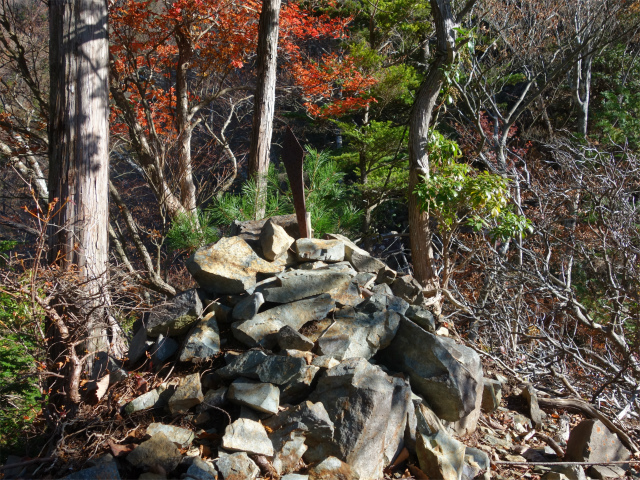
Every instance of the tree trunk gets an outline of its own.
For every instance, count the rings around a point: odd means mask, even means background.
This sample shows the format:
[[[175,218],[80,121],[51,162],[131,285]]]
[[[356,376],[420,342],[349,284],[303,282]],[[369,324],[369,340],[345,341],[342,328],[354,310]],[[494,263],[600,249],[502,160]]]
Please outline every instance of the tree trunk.
[[[443,69],[452,64],[455,56],[455,33],[453,29],[456,25],[451,9],[450,0],[430,0],[437,36],[437,53],[421,86],[414,104],[410,119],[409,142],[410,177],[409,182],[409,211],[410,237],[414,275],[427,292],[438,290],[439,282],[433,261],[432,236],[428,214],[420,209],[419,202],[414,190],[419,183],[429,178],[429,167],[428,146],[431,117],[444,80]],[[433,301],[439,303],[438,296]]]
[[[572,87],[572,94],[578,110],[578,132],[584,137],[586,137],[588,128],[588,116],[590,100],[590,96],[592,69],[592,55],[588,54],[585,58],[579,59],[574,68]]]
[[[260,15],[258,45],[257,50],[257,85],[254,103],[254,111],[249,160],[249,173],[255,180],[257,185],[255,219],[262,219],[265,215],[267,191],[266,178],[269,165],[269,158],[275,102],[276,69],[277,63],[277,49],[279,29],[279,16],[281,0],[263,0],[262,10]]]
[[[51,0],[49,13],[50,33],[50,81],[51,85],[49,139],[49,201],[57,200],[56,213],[49,228],[49,260],[65,270],[76,269],[83,282],[83,299],[69,299],[82,304],[79,313],[86,321],[82,332],[70,332],[85,340],[84,347],[89,353],[107,351],[108,343],[105,307],[106,303],[105,290],[107,278],[108,248],[108,145],[109,137],[108,120],[109,112],[107,2],[103,0]],[[88,368],[92,368],[94,355],[88,355]]]

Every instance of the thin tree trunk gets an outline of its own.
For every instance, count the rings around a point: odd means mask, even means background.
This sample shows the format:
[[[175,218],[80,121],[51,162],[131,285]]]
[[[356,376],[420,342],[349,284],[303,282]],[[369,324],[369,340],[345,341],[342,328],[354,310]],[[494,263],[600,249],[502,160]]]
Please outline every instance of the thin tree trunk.
[[[434,17],[437,39],[437,53],[421,86],[414,104],[410,119],[409,142],[410,175],[409,182],[409,212],[410,236],[414,276],[427,291],[437,291],[439,283],[433,260],[432,237],[428,214],[422,211],[414,191],[419,183],[429,178],[429,167],[428,147],[430,124],[434,108],[444,80],[443,69],[453,63],[455,52],[455,33],[453,29],[456,25],[451,9],[450,0],[430,0],[431,6]],[[439,303],[437,296],[434,300]]]
[[[265,216],[266,204],[266,180],[269,164],[269,158],[275,102],[276,69],[277,63],[277,48],[279,29],[279,16],[281,0],[263,0],[262,11],[260,16],[257,55],[257,81],[249,162],[249,173],[255,180],[257,185],[255,218],[260,219]]]
[[[79,274],[86,282],[84,290],[87,299],[93,299],[83,306],[81,313],[86,316],[86,328],[82,334],[87,352],[105,352],[108,348],[106,317],[103,305],[108,303],[104,297],[107,278],[108,248],[108,119],[109,115],[107,5],[106,0],[51,0],[49,13],[50,31],[50,77],[51,81],[49,147],[50,166],[49,177],[49,201],[57,200],[57,212],[49,229],[49,260],[64,269],[77,268]],[[88,368],[92,368],[94,355],[88,355]]]

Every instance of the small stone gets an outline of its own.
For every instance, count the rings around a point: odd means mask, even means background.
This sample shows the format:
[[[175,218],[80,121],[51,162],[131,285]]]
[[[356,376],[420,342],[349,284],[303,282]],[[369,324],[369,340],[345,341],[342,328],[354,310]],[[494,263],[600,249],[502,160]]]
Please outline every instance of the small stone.
[[[225,433],[222,440],[222,447],[228,450],[246,452],[250,454],[264,455],[270,457],[274,455],[274,450],[271,442],[263,425],[255,421],[241,418],[226,427]]]
[[[146,328],[147,335],[151,337],[157,337],[161,334],[168,336],[175,336],[183,334],[187,332],[192,324],[202,315],[203,309],[202,303],[199,295],[196,289],[192,289],[178,294],[166,303],[158,306],[151,310],[143,322]]]
[[[279,385],[283,385],[291,381],[302,374],[303,370],[307,367],[307,362],[302,358],[278,355],[270,355],[257,369],[258,376],[261,382]]]
[[[319,367],[311,365],[305,365],[296,376],[284,385],[280,387],[280,402],[284,404],[296,404],[306,399],[310,393],[317,374],[320,370]]]
[[[153,436],[159,433],[163,433],[168,438],[175,443],[179,444],[184,448],[190,444],[196,436],[190,429],[159,423],[151,423],[147,428],[147,435]]]
[[[220,352],[220,338],[218,325],[213,311],[195,324],[187,336],[179,358],[183,362],[189,361],[198,362],[211,359]]]
[[[335,457],[329,456],[321,462],[313,467],[309,471],[309,480],[358,480],[361,478],[351,466]]]
[[[62,480],[120,480],[121,478],[116,465],[115,461],[109,461],[90,468],[84,469],[64,477]]]
[[[391,286],[394,295],[399,297],[410,303],[414,303],[422,293],[422,288],[418,281],[414,279],[412,275],[403,275],[396,277]]]
[[[566,476],[568,480],[587,480],[586,475],[582,467],[575,465],[577,466],[561,465],[551,467],[553,471],[557,472]]]
[[[436,329],[436,322],[433,314],[429,311],[421,307],[412,305],[407,310],[404,315],[425,330],[431,333],[435,333]]]
[[[260,242],[264,257],[268,260],[273,261],[285,255],[288,250],[295,241],[291,236],[287,234],[284,228],[269,219],[264,225],[260,234]]]
[[[281,480],[309,480],[309,476],[308,475],[296,474],[288,474],[281,477]]]
[[[168,473],[174,470],[182,460],[182,456],[175,444],[162,433],[158,433],[148,440],[143,442],[127,455],[127,461],[133,465],[140,468],[148,468],[156,466],[160,466]]]
[[[357,271],[367,273],[378,274],[378,272],[386,267],[385,263],[369,254],[366,250],[362,249],[346,237],[339,234],[328,234],[327,238],[341,241],[345,246],[345,259],[350,262]]]
[[[230,385],[227,398],[236,403],[247,406],[259,411],[274,414],[278,412],[280,392],[278,388],[272,384],[257,382],[247,379],[239,378]]]
[[[240,377],[245,377],[255,379],[259,379],[257,372],[258,367],[267,359],[267,355],[263,351],[255,350],[251,350],[244,352],[234,358],[224,367],[217,370],[217,375],[226,380],[234,379]]]
[[[522,390],[521,397],[527,402],[529,411],[529,416],[533,424],[534,428],[539,429],[542,427],[542,413],[540,409],[538,404],[537,395],[533,386],[528,385]]]
[[[340,361],[331,356],[325,355],[321,355],[314,358],[312,362],[312,365],[325,369],[329,369],[332,368],[340,363]]]
[[[215,468],[211,465],[199,457],[195,457],[193,460],[186,473],[187,477],[199,480],[217,480],[217,472]]]
[[[376,275],[372,273],[359,272],[354,279],[361,289],[369,289],[373,285],[376,278]]]
[[[245,452],[240,452],[232,454],[221,454],[216,463],[217,468],[220,473],[222,480],[255,480],[260,473],[259,467],[251,460]]]
[[[152,362],[156,367],[160,367],[164,361],[168,359],[177,352],[179,346],[177,342],[171,338],[165,337],[161,334],[160,334],[151,350],[152,354]]]
[[[198,405],[203,401],[204,397],[202,393],[199,374],[196,373],[185,377],[181,381],[175,392],[169,400],[169,408],[172,413],[184,413],[192,407]]]
[[[125,414],[130,415],[135,412],[143,410],[154,407],[159,403],[161,390],[160,392],[158,388],[141,395],[124,406],[123,411]]]
[[[228,388],[223,386],[217,389],[211,389],[207,391],[201,404],[197,407],[197,412],[204,412],[209,409],[222,406],[226,403],[226,399]]]
[[[299,261],[322,261],[330,263],[343,261],[345,256],[345,246],[341,241],[335,240],[323,240],[312,238],[302,238],[295,241],[295,248]]]
[[[265,300],[263,294],[260,292],[256,292],[239,301],[233,309],[233,318],[236,320],[247,320],[252,318],[257,314],[260,307],[264,304]]]
[[[308,448],[305,444],[305,437],[300,431],[285,431],[279,430],[270,435],[270,437],[276,453],[272,462],[274,468],[279,475],[283,475],[296,470],[302,457]]]
[[[540,480],[569,480],[565,475],[557,472],[548,472],[542,476]]]
[[[391,285],[394,281],[398,273],[388,267],[384,267],[383,269],[379,271],[376,281],[377,284],[384,284]]]
[[[484,378],[483,385],[483,395],[481,407],[485,413],[492,413],[499,407],[502,396],[502,385],[499,381],[487,378]]]
[[[383,295],[388,296],[388,297],[393,296],[393,291],[392,291],[390,286],[384,283],[379,283],[381,284],[374,285],[371,289],[372,293],[375,294]]]
[[[445,480],[458,480],[461,474],[464,462],[465,450],[465,445],[458,441],[441,430],[434,435],[427,436],[420,433],[417,438],[417,454],[420,467],[423,472],[430,478],[435,478]]]
[[[278,345],[282,350],[294,349],[292,350],[308,351],[312,350],[314,346],[314,342],[289,326],[286,325],[278,331],[276,337]]]

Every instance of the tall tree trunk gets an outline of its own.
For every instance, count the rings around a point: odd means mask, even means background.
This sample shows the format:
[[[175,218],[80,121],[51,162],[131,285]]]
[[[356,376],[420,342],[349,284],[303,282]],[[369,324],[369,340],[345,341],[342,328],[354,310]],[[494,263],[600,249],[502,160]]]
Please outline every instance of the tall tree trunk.
[[[107,2],[103,0],[51,0],[49,4],[50,42],[50,81],[51,85],[49,139],[49,201],[57,200],[57,212],[49,229],[49,260],[67,271],[75,267],[84,284],[83,300],[71,299],[81,303],[79,314],[87,321],[82,333],[88,355],[88,369],[93,367],[94,352],[106,352],[108,348],[105,289],[107,278],[108,248],[108,120],[109,116]]]
[[[455,27],[456,23],[451,10],[450,0],[430,0],[437,35],[437,52],[417,95],[410,118],[409,143],[410,176],[409,181],[409,212],[410,236],[414,276],[427,291],[437,292],[439,281],[433,261],[432,236],[428,214],[420,209],[419,202],[414,190],[419,183],[429,178],[429,166],[428,147],[430,124],[434,107],[444,79],[443,69],[452,64],[455,57]],[[437,294],[433,300],[436,307],[441,303]]]
[[[257,86],[255,96],[253,122],[249,160],[249,173],[255,180],[257,185],[255,218],[260,219],[265,216],[266,204],[266,179],[269,163],[269,158],[275,102],[276,69],[277,63],[277,49],[279,29],[279,17],[281,0],[263,0],[262,10],[260,15],[258,45],[257,50]]]

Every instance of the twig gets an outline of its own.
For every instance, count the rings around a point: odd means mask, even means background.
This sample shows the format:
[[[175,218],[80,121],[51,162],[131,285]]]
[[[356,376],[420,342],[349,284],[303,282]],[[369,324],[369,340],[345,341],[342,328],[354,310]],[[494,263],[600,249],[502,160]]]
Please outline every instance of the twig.
[[[510,465],[537,466],[535,465],[550,466],[564,465],[575,466],[584,466],[607,465],[639,464],[640,464],[640,460],[628,460],[626,461],[595,462],[576,462],[572,461],[540,462],[521,462],[499,461],[494,461],[491,463],[498,465]]]
[[[7,469],[16,468],[26,466],[34,463],[45,462],[56,459],[54,458],[56,457],[46,457],[42,458],[37,458],[25,461],[13,463],[6,465],[0,465],[0,471]]]
[[[545,434],[541,432],[535,431],[535,435],[546,443],[552,448],[559,458],[564,458],[565,453],[555,440]]]

